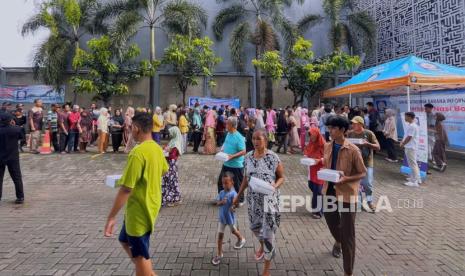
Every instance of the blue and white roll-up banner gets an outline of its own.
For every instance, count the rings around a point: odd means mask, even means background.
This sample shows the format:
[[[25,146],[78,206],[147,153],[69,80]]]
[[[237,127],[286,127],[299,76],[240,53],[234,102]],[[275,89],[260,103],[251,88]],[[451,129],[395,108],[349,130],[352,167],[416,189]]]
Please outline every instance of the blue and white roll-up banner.
[[[411,100],[411,111],[416,113],[424,111],[424,104],[429,103],[433,104],[434,108],[433,112],[440,112],[444,114],[446,119],[443,123],[449,138],[450,148],[456,150],[465,151],[465,90],[443,90],[445,91],[427,92],[423,92],[419,94],[413,94],[410,96]],[[397,110],[397,125],[399,137],[403,137],[403,132],[402,123],[404,119],[400,115],[401,112],[407,112],[407,96],[397,96],[375,97],[375,104],[381,112],[385,108],[391,108]]]

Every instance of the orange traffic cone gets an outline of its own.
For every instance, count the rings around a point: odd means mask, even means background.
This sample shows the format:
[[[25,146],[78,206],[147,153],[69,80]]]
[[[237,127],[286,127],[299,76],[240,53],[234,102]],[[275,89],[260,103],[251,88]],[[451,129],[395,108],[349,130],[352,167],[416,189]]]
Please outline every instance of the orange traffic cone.
[[[49,130],[46,130],[45,133],[42,145],[40,148],[40,154],[50,154],[52,153],[51,149],[50,140],[50,135]]]

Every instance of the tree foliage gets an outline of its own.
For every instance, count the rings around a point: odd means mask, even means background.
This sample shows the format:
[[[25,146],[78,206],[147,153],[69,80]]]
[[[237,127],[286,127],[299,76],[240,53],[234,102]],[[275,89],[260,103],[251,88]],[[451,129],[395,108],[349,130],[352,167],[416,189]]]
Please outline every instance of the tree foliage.
[[[47,0],[42,2],[39,12],[28,19],[22,27],[21,32],[23,36],[30,34],[34,34],[39,29],[44,28],[50,31],[49,37],[41,44],[37,47],[33,56],[33,66],[36,79],[39,79],[45,83],[59,87],[65,82],[67,70],[71,68],[72,60],[76,52],[79,47],[79,43],[82,37],[87,34],[93,34],[94,30],[93,25],[93,19],[98,8],[99,4],[97,0]]]
[[[199,76],[202,75],[210,78],[213,74],[214,67],[221,62],[221,58],[217,57],[211,47],[213,43],[208,37],[200,38],[190,38],[189,36],[177,35],[173,37],[170,45],[166,48],[162,62],[164,64],[170,66],[176,75],[176,82],[180,91],[183,96],[183,103],[186,103],[185,97],[187,89],[190,86],[197,85]],[[214,81],[209,84],[214,86]]]
[[[78,50],[73,60],[73,67],[76,69],[85,69],[88,73],[75,76],[71,79],[77,92],[83,93],[95,93],[97,98],[106,103],[110,100],[113,95],[119,95],[129,93],[128,83],[147,76],[152,76],[159,64],[159,61],[151,61],[144,60],[136,63],[135,59],[140,55],[140,49],[135,45],[131,45],[124,49],[116,49],[111,38],[105,35],[98,38],[91,39],[87,43],[89,50],[85,51],[81,49]]]
[[[312,42],[300,36],[292,47],[289,59],[284,63],[278,52],[274,51],[265,52],[262,58],[258,60],[253,60],[253,64],[259,67],[269,76],[276,80],[286,77],[288,83],[288,87],[294,94],[294,102],[297,103],[303,101],[304,97],[311,96],[320,91],[324,88],[324,83],[323,79],[326,75],[339,70],[348,70],[360,64],[360,60],[358,56],[351,56],[345,53],[339,51],[325,57],[315,59],[312,49]]]
[[[373,18],[366,11],[359,12],[354,10],[354,6],[351,0],[323,0],[323,7],[325,12],[328,16],[330,21],[330,41],[333,47],[334,51],[341,51],[342,47],[346,45],[355,51],[353,52],[359,54],[365,52],[370,53],[375,45],[376,33],[376,24]]]

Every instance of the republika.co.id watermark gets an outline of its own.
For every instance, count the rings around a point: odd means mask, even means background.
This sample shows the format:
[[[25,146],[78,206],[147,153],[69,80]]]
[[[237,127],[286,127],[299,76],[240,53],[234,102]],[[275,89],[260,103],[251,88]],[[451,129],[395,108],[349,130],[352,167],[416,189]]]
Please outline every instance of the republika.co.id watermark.
[[[265,212],[270,212],[272,213],[277,211],[282,212],[296,212],[297,209],[303,207],[310,212],[318,212],[319,210],[323,210],[323,212],[332,212],[336,211],[341,212],[353,212],[360,211],[362,207],[362,203],[357,200],[357,197],[350,197],[350,204],[344,203],[342,197],[330,196],[318,196],[316,208],[312,208],[312,196],[292,195],[281,195],[278,207],[276,211],[276,203],[271,197],[269,201],[267,196],[265,196],[264,204]],[[374,206],[376,212],[392,212],[396,209],[419,209],[423,208],[423,198],[410,198],[406,199],[402,198],[393,200],[390,200],[388,196],[384,195],[378,196],[378,198]]]

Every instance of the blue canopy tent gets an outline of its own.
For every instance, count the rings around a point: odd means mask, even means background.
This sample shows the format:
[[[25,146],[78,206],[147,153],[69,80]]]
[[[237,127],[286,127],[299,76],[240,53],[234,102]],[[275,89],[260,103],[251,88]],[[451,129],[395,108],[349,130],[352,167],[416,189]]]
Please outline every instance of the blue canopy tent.
[[[369,96],[398,95],[407,95],[408,101],[408,110],[410,110],[410,94],[425,91],[429,91],[449,89],[465,88],[465,69],[428,61],[414,56],[408,56],[364,70],[347,81],[335,87],[324,92],[322,96],[326,98],[359,95]]]

